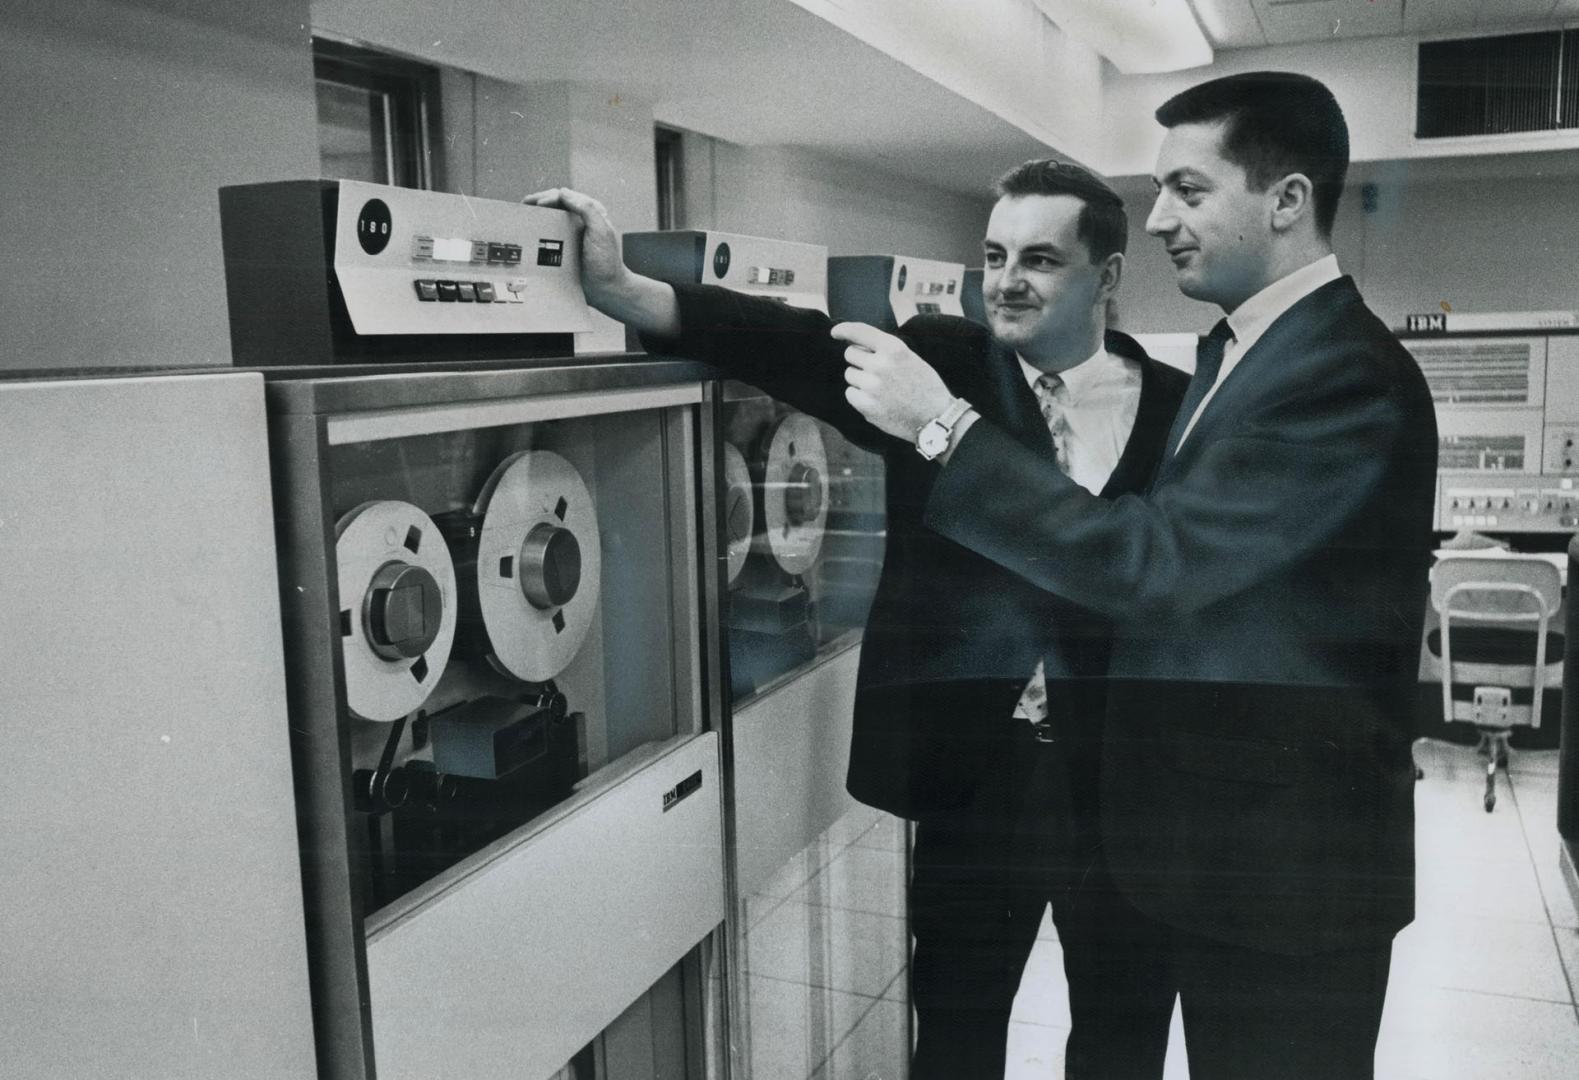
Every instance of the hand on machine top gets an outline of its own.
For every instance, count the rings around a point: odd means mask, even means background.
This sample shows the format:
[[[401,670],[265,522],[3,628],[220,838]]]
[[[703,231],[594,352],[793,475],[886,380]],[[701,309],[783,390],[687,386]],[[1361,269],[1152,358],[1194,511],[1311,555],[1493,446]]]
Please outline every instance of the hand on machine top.
[[[635,273],[624,265],[621,254],[619,235],[605,208],[598,200],[567,188],[552,188],[526,196],[521,202],[529,205],[566,211],[575,221],[581,248],[581,280],[588,303],[597,310],[643,333],[672,337],[679,335],[680,317],[672,286]]]
[[[603,205],[596,199],[568,188],[553,188],[527,195],[524,204],[565,211],[574,219],[579,238],[582,285],[589,305],[643,333],[669,337],[678,336],[681,326],[678,304],[671,285],[632,272],[623,262],[619,234]],[[919,428],[946,409],[953,396],[933,369],[898,338],[864,323],[846,322],[832,327],[832,337],[847,343],[846,400],[880,430],[907,441],[914,439]]]

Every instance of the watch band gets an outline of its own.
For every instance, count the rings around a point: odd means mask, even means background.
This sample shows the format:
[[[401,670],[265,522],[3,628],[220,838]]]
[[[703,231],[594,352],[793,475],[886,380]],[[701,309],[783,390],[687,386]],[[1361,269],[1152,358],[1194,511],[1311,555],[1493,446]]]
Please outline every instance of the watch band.
[[[971,406],[965,399],[956,396],[944,411],[936,419],[942,426],[951,431]]]
[[[962,398],[955,397],[940,415],[928,421],[919,428],[913,441],[918,453],[927,460],[933,460],[947,448],[954,427],[971,408],[970,404]]]

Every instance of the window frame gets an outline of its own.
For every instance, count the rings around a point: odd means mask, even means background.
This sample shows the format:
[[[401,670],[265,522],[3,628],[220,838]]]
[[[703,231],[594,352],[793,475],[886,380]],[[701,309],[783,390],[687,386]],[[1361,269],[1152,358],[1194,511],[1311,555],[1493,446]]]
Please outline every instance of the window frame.
[[[443,188],[441,162],[434,157],[433,148],[440,140],[440,75],[436,68],[410,59],[315,35],[312,39],[314,84],[325,82],[367,92],[385,100],[381,123],[370,118],[374,147],[381,150],[386,164],[386,184],[429,190]]]

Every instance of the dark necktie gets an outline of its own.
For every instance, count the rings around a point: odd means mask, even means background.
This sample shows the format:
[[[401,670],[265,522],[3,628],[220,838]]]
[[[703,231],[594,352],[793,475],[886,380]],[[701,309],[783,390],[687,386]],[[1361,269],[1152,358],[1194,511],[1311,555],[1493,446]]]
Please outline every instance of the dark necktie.
[[[1169,434],[1164,461],[1175,454],[1196,411],[1217,380],[1227,343],[1235,337],[1226,318],[1220,320],[1198,345],[1196,368]]]

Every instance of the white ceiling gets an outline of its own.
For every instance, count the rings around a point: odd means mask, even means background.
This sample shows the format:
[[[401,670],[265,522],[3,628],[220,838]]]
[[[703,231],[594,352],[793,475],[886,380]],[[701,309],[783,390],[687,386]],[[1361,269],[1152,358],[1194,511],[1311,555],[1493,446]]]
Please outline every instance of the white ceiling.
[[[602,84],[652,103],[655,119],[739,144],[800,147],[967,195],[982,196],[993,177],[1022,160],[1062,150],[931,80],[805,9],[795,0],[312,0],[313,28],[430,61],[520,83],[566,80]],[[1208,34],[1221,49],[1317,42],[1358,36],[1447,34],[1579,21],[1579,0],[1190,0]],[[1050,106],[1028,91],[1017,102],[1029,117]],[[858,0],[829,0],[847,8]]]
[[[811,149],[968,195],[984,196],[995,176],[1028,158],[1047,155],[1052,148],[1011,124],[786,0],[371,0],[313,0],[314,28],[434,62],[520,83],[566,80],[606,84],[652,103],[657,120],[743,145],[785,145]]]
[[[1553,25],[1566,18],[1579,18],[1579,0],[1190,0],[1204,29],[1217,47],[1232,48],[1319,42],[1336,38],[1402,35],[1432,36],[1517,28],[1534,24]]]

